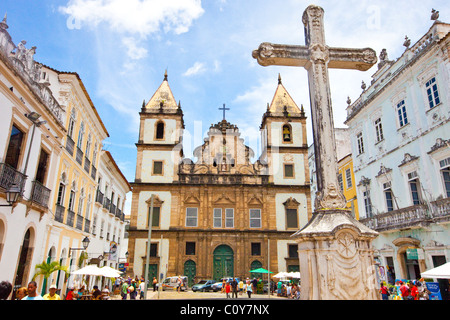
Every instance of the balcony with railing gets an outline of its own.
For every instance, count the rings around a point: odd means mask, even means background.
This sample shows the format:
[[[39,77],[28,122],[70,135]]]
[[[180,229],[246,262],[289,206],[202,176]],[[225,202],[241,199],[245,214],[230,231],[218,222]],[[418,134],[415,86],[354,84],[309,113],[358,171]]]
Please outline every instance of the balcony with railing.
[[[82,230],[83,225],[83,221],[84,219],[82,215],[78,214],[77,215],[76,224],[76,228],[80,230]]]
[[[31,201],[36,204],[44,208],[48,208],[49,198],[50,198],[51,190],[42,185],[39,181],[33,181],[32,194]]]
[[[67,210],[67,214],[66,225],[67,225],[71,227],[75,226],[74,225],[75,215],[75,213],[69,209]]]
[[[109,209],[109,212],[113,214],[114,216],[116,213],[116,207],[112,202]]]
[[[21,192],[21,197],[23,194],[26,178],[27,176],[23,174],[11,166],[5,163],[0,163],[0,189],[1,191],[5,191],[9,189],[13,184],[17,185],[20,188]]]
[[[73,158],[75,144],[74,140],[69,136],[66,136],[66,149]]]
[[[103,207],[107,210],[109,210],[111,203],[110,199],[106,197],[104,197]]]
[[[425,204],[416,205],[388,212],[376,215],[369,218],[360,219],[359,221],[374,230],[379,232],[406,229],[425,227],[433,223],[447,222],[450,221],[450,198],[446,198]]]
[[[92,179],[96,180],[96,176],[97,170],[95,166],[93,164],[91,170],[91,175]]]
[[[100,204],[103,204],[104,196],[102,192],[98,189],[97,188],[96,197],[96,202]]]
[[[85,156],[84,166],[84,170],[89,174],[91,164],[89,159],[86,157]]]
[[[90,231],[90,220],[85,218],[84,231],[84,232],[89,233]]]
[[[81,165],[82,165],[83,157],[84,153],[82,151],[79,147],[77,147],[76,154],[76,161]]]
[[[63,223],[64,217],[65,207],[62,206],[58,204],[56,204],[55,216],[55,220],[59,222]]]

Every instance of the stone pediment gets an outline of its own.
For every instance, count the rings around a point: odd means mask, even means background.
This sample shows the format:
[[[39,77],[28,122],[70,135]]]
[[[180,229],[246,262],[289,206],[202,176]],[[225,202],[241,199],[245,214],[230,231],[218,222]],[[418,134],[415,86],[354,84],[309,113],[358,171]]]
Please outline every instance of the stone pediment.
[[[158,196],[159,195],[155,195],[153,201],[153,206],[158,207],[159,207],[165,202],[161,200]],[[151,205],[151,197],[145,202],[147,203],[150,208]]]
[[[298,206],[301,204],[294,198],[291,197],[282,204],[288,209],[298,209]]]
[[[263,206],[263,201],[262,203],[261,197],[259,197],[256,195],[251,195],[250,199],[247,202],[248,206]]]
[[[214,201],[212,202],[216,205],[222,205],[235,204],[235,201],[233,200],[224,193],[223,193]]]
[[[193,194],[191,193],[187,195],[184,201],[185,204],[198,204],[200,203],[200,199],[196,196]]]

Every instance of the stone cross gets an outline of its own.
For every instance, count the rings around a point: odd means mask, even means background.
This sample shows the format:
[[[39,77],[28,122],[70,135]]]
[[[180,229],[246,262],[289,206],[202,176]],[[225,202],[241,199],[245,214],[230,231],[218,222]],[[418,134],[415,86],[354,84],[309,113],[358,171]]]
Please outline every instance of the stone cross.
[[[320,6],[311,5],[304,11],[302,20],[304,25],[305,38],[306,46],[262,43],[257,50],[253,51],[252,56],[263,66],[275,65],[304,67],[308,72],[308,77],[311,105],[317,184],[318,190],[316,197],[315,210],[340,209],[345,208],[346,200],[339,187],[335,137],[328,71],[328,68],[351,69],[366,71],[377,62],[376,52],[369,48],[360,49],[334,48],[328,47],[325,42],[324,25],[323,21],[324,11]]]
[[[223,111],[223,120],[225,120],[225,114],[226,110],[230,110],[230,108],[226,108],[225,105],[224,103],[222,108],[220,108],[218,109]]]

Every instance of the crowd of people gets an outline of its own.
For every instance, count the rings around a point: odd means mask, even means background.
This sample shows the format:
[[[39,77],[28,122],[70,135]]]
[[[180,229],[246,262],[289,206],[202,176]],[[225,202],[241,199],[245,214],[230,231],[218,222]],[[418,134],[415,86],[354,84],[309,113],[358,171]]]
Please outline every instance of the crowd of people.
[[[381,283],[379,291],[381,295],[383,300],[430,300],[430,292],[427,288],[425,282],[423,278],[417,280],[402,281],[397,279],[394,286],[390,286],[389,289],[384,282]]]
[[[37,283],[34,281],[30,281],[26,287],[19,287],[11,296],[12,290],[12,284],[7,281],[2,281],[0,284],[0,300],[7,300],[8,298],[12,300],[83,300],[88,297],[91,300],[110,300],[110,292],[108,286],[105,286],[101,292],[97,285],[93,286],[93,291],[86,291],[84,284],[77,288],[74,286],[70,286],[66,295],[62,296],[57,293],[57,288],[54,284],[50,286],[47,293],[43,295],[39,294],[37,290]]]

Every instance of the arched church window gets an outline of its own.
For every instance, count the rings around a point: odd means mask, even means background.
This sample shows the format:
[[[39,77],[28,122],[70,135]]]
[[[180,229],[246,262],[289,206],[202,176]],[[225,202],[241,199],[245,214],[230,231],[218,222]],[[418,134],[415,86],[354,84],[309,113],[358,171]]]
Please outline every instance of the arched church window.
[[[164,122],[158,122],[156,125],[156,139],[164,139],[164,131],[165,127]]]
[[[287,125],[283,125],[282,129],[283,133],[283,142],[292,142],[292,135],[291,128],[290,126],[286,124]]]

